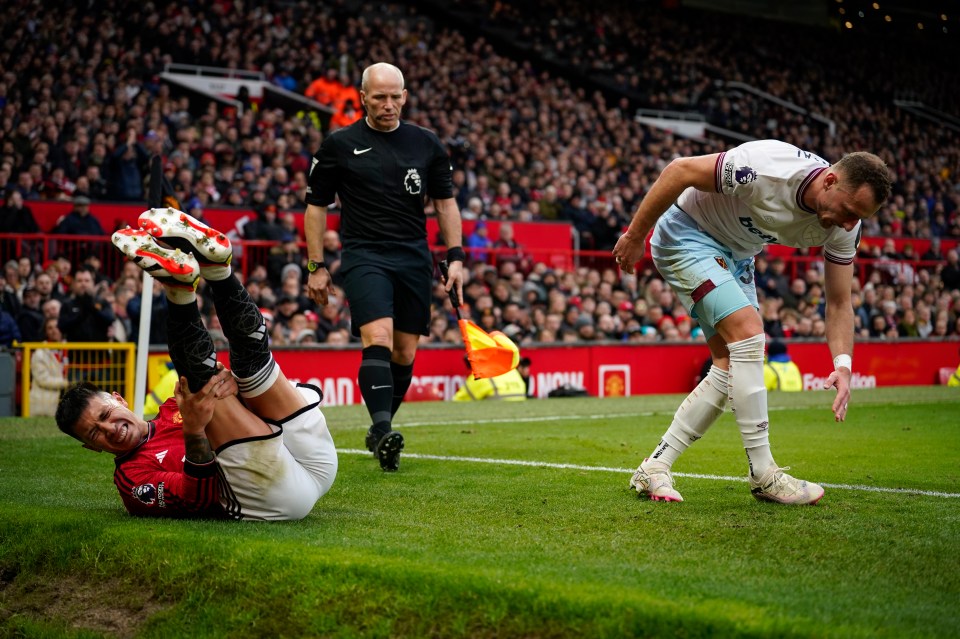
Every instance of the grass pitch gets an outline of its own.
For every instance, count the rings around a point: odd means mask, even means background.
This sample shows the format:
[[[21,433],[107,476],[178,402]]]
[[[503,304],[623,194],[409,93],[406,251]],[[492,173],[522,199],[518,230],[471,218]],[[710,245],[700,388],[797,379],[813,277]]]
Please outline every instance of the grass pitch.
[[[790,508],[754,501],[744,480],[747,466],[735,424],[729,412],[674,465],[682,505],[642,501],[626,487],[632,470],[657,444],[682,396],[539,400],[518,404],[405,404],[396,423],[408,440],[399,473],[385,474],[362,447],[367,411],[358,405],[324,410],[340,450],[340,472],[333,489],[304,521],[278,524],[138,520],[125,515],[111,480],[112,458],[84,451],[46,419],[0,419],[0,636],[61,637],[629,637],[633,636],[814,637],[958,637],[960,624],[960,394],[946,387],[856,390],[847,423],[833,423],[829,393],[771,394],[771,439],[776,460],[797,476],[826,485],[826,496],[817,506]]]

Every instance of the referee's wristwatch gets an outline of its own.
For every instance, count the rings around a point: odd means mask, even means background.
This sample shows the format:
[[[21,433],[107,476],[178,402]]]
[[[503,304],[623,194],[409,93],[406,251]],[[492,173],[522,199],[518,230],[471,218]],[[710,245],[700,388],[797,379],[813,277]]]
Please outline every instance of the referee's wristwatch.
[[[307,269],[310,274],[318,270],[328,268],[324,261],[319,261],[309,260],[307,264]]]

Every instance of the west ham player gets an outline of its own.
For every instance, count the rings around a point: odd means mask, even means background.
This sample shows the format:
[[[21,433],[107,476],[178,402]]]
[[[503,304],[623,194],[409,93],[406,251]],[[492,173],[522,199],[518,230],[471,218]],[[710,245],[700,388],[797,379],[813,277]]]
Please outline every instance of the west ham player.
[[[815,504],[824,493],[822,486],[791,477],[774,462],[769,445],[767,399],[763,378],[764,334],[754,281],[753,258],[768,244],[798,247],[822,246],[825,265],[827,339],[835,367],[825,384],[838,390],[832,406],[836,421],[844,421],[850,396],[854,321],[851,300],[853,269],[862,220],[873,216],[891,193],[890,173],[880,158],[867,152],[850,153],[833,165],[809,152],[778,140],[748,142],[724,153],[676,159],[667,166],[642,201],[630,225],[612,250],[620,267],[630,274],[643,254],[645,238],[652,227],[651,254],[657,268],[704,331],[714,364],[700,385],[683,402],[659,444],[633,475],[630,486],[655,500],[683,501],[673,485],[671,465],[690,444],[702,437],[730,400],[747,454],[751,490],[756,499],[789,504]]]
[[[140,215],[141,228],[116,231],[111,240],[120,251],[164,284],[169,302],[168,327],[170,357],[181,378],[173,397],[162,405],[156,418],[148,422],[132,412],[120,394],[108,394],[87,383],[69,389],[59,404],[56,419],[61,430],[81,441],[86,448],[116,455],[115,482],[127,511],[134,515],[178,517],[222,517],[259,520],[296,520],[305,517],[331,486],[337,473],[337,453],[319,406],[323,396],[317,387],[289,382],[270,353],[264,319],[229,266],[232,250],[228,238],[176,209],[151,209]],[[195,297],[199,275],[207,281],[230,346],[231,371],[218,368],[212,340],[203,325]]]

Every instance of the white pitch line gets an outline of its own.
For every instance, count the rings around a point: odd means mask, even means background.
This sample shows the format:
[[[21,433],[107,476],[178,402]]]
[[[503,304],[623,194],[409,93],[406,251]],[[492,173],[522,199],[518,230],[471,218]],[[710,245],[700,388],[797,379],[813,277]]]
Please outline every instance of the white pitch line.
[[[612,413],[581,415],[555,415],[518,418],[514,417],[490,419],[483,419],[482,422],[476,419],[455,421],[441,420],[422,422],[403,423],[396,428],[401,429],[415,427],[438,426],[473,426],[483,424],[516,423],[531,423],[576,420],[597,420],[606,419],[651,417],[661,415],[670,415],[677,410],[673,408],[668,410],[624,413]],[[767,411],[797,410],[793,408],[778,407],[770,407]]]
[[[650,417],[660,413],[653,411],[638,413],[619,414],[542,416],[538,417],[483,419],[481,423],[474,419],[470,420],[450,421],[446,420],[425,422],[403,423],[399,428],[434,426],[457,426],[506,423],[530,423],[575,420],[593,420],[613,418],[644,417]],[[664,410],[662,414],[666,414],[670,411]]]
[[[629,475],[633,473],[634,469],[556,463],[521,460],[432,455],[428,454],[404,453],[404,458],[444,461],[450,461],[545,468],[599,472],[608,472]],[[858,485],[821,483],[826,488],[893,494],[903,494],[947,498],[960,498],[960,493],[952,493],[914,489],[881,487]],[[674,477],[679,477],[720,481],[748,482],[746,477],[725,476],[704,474],[673,472]],[[369,456],[370,451],[357,449],[339,449],[338,453]]]

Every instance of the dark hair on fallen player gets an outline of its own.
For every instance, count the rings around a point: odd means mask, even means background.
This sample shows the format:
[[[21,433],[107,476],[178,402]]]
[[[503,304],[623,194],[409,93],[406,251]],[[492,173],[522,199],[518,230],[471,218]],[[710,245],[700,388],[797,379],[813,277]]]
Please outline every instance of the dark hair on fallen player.
[[[75,426],[80,419],[93,397],[103,392],[98,386],[89,382],[81,382],[69,388],[62,397],[56,410],[55,419],[60,430],[66,434],[78,440],[82,441],[75,431]]]

